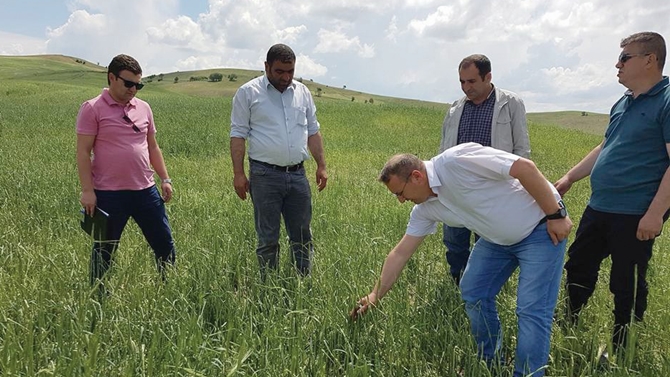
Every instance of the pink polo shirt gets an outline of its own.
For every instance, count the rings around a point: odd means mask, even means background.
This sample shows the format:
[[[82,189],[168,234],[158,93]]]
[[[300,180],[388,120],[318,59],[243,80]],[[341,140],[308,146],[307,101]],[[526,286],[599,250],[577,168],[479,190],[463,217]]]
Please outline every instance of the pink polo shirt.
[[[147,136],[156,132],[151,108],[147,103],[134,97],[127,105],[116,103],[105,88],[99,96],[85,102],[81,106],[77,117],[76,130],[77,134],[96,136],[93,148],[92,165],[93,185],[96,190],[141,190],[154,185],[153,171],[150,166]],[[124,119],[124,115],[128,117],[131,123]],[[139,132],[133,129],[133,124],[138,128]]]

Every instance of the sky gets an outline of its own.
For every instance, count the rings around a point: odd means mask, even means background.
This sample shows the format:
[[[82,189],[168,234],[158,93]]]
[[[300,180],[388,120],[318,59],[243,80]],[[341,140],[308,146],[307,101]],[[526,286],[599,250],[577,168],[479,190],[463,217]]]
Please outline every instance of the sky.
[[[522,97],[529,112],[572,110],[606,113],[626,89],[617,82],[615,63],[620,52],[619,42],[627,36],[640,31],[654,31],[670,39],[670,2],[655,0],[596,0],[590,1],[556,0],[172,0],[0,0],[0,55],[64,54],[106,66],[116,54],[124,53],[135,57],[141,64],[145,75],[212,68],[238,68],[262,70],[268,48],[275,43],[286,43],[297,55],[295,76],[333,86],[381,95],[450,103],[463,96],[458,79],[458,65],[462,58],[475,53],[487,55],[492,63],[492,82],[498,87],[513,91]],[[667,76],[669,63],[663,72]]]

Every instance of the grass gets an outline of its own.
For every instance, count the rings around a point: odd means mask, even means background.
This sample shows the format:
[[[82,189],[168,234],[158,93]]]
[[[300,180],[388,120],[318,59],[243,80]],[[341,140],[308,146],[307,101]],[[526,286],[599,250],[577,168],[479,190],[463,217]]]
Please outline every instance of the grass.
[[[381,269],[383,259],[404,231],[411,206],[399,204],[374,178],[385,161],[392,153],[411,152],[427,159],[437,152],[445,106],[379,99],[372,105],[329,96],[335,89],[316,99],[325,145],[330,177],[327,189],[313,194],[316,253],[313,275],[301,281],[290,268],[284,241],[280,272],[263,285],[258,278],[251,202],[239,200],[234,193],[228,145],[231,98],[223,87],[236,87],[237,83],[173,83],[169,78],[148,84],[139,95],[153,106],[161,146],[175,187],[175,197],[168,209],[177,247],[177,268],[169,272],[168,283],[161,283],[149,249],[134,222],[128,226],[109,277],[110,294],[101,301],[87,283],[90,240],[79,230],[74,121],[81,102],[98,94],[105,81],[102,69],[68,60],[0,58],[0,68],[0,234],[0,375],[117,376],[249,376],[453,376],[461,367],[471,376],[487,376],[489,372],[477,359],[462,302],[448,275],[440,233],[429,238],[409,263],[398,282],[378,309],[355,324],[347,320],[348,311],[358,298],[370,290]],[[635,329],[639,342],[634,359],[620,361],[610,372],[597,372],[596,349],[607,341],[612,320],[606,261],[597,291],[584,313],[582,325],[576,330],[553,329],[550,376],[669,376],[670,299],[668,235],[658,239],[649,273],[651,292],[646,322]],[[555,125],[548,113],[542,123],[530,122],[532,158],[551,181],[556,180],[601,140],[601,136]],[[500,296],[499,307],[505,333],[505,348],[515,348],[514,282],[509,284]],[[576,224],[589,196],[588,181],[575,185],[565,201]],[[307,162],[308,175],[313,179],[315,165]]]

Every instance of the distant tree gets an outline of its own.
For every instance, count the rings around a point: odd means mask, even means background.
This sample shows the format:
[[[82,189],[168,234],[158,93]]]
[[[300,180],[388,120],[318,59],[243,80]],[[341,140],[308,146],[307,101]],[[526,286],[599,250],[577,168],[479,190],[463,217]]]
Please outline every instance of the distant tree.
[[[318,87],[317,90],[317,97],[321,97],[322,93],[322,88]]]
[[[158,77],[157,81],[162,81],[164,77],[164,73],[163,75],[162,73],[158,75]]]
[[[367,98],[364,103],[367,104],[368,102]]]
[[[179,79],[179,77],[175,76],[174,81],[175,84],[178,83]]]
[[[237,74],[233,73],[232,73],[227,76],[227,77],[230,82],[233,82],[237,80],[238,76]]]
[[[353,102],[355,101],[355,97],[353,95],[351,98],[352,103]]]
[[[301,77],[300,76],[297,80],[298,82],[303,83],[303,78]]]
[[[213,82],[217,82],[222,80],[223,76],[221,73],[213,73],[209,75],[209,80]]]
[[[370,98],[369,101],[370,104],[373,104],[374,102],[373,98]]]

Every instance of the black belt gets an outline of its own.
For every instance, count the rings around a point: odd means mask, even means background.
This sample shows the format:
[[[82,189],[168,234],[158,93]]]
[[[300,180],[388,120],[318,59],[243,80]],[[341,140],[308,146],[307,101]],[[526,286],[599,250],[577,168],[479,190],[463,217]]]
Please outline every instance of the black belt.
[[[261,161],[250,159],[250,161],[259,164],[273,169],[279,171],[289,172],[293,172],[303,168],[303,162],[298,163],[298,164],[287,166],[281,166],[268,163]]]
[[[547,222],[547,220],[548,220],[546,216],[542,218],[539,222],[537,226],[538,226]]]

